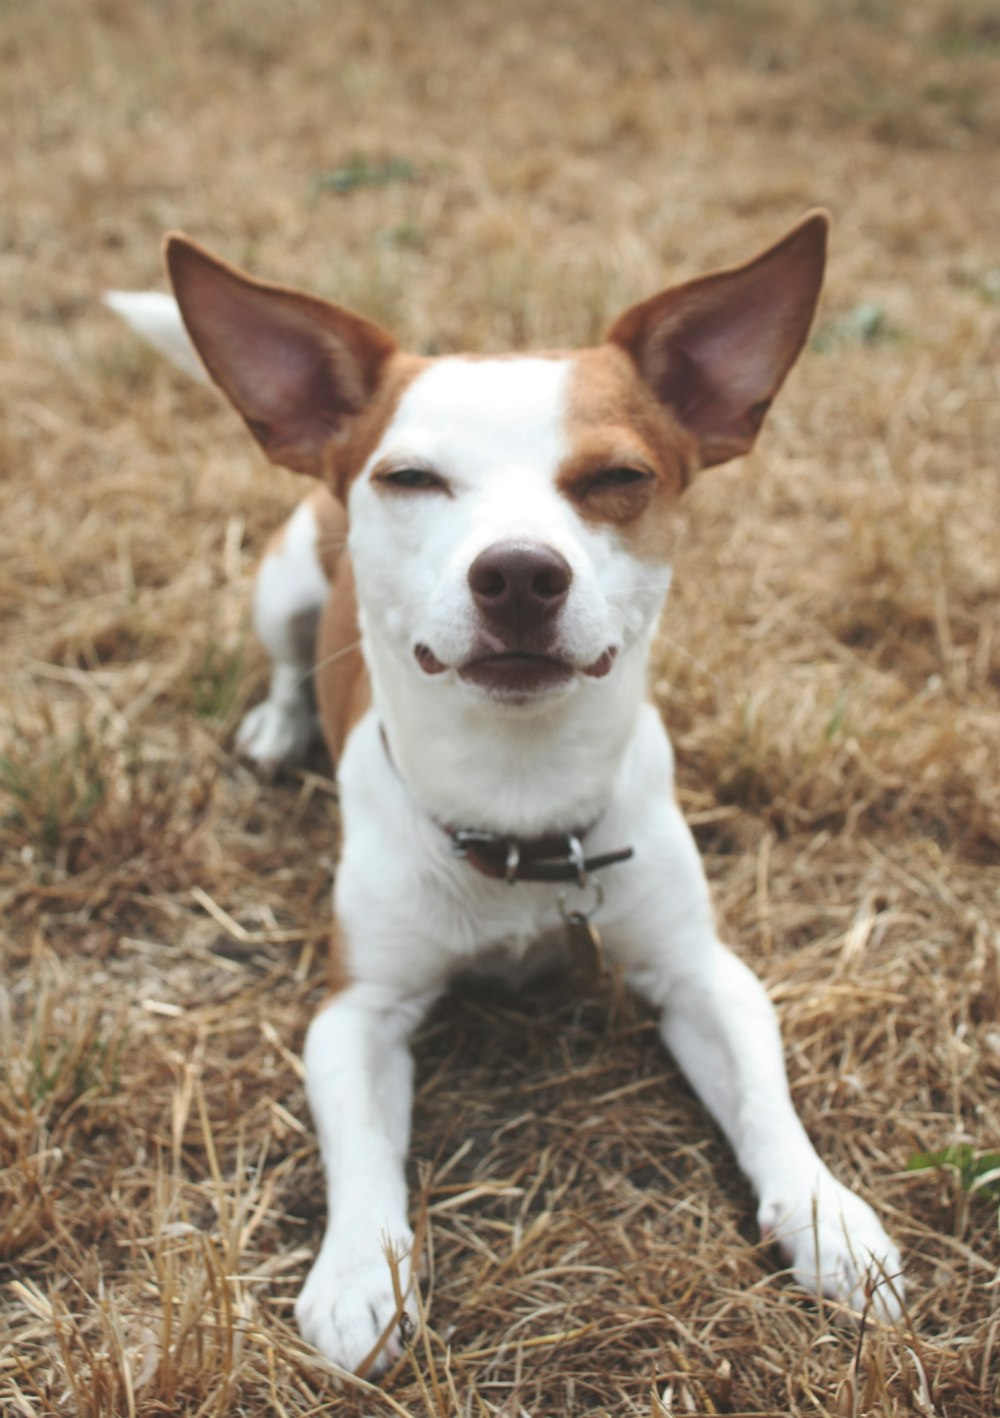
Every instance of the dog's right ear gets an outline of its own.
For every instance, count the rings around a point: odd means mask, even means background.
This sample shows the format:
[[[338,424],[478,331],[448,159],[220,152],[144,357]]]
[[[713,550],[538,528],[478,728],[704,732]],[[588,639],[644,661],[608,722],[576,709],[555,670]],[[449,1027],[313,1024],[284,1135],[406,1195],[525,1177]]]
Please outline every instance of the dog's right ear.
[[[183,234],[170,234],[164,244],[165,261],[186,329],[208,372],[236,408],[270,459],[293,470],[319,476],[324,472],[324,449],[348,434],[353,420],[365,407],[376,390],[384,364],[397,347],[391,336],[378,325],[334,304],[291,289],[257,280],[211,254]]]

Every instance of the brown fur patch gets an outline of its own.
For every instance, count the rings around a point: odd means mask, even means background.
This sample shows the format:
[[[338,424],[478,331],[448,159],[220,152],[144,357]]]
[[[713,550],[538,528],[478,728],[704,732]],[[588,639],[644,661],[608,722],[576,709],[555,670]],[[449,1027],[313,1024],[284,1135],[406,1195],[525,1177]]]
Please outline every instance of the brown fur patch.
[[[332,585],[338,564],[345,553],[348,524],[346,510],[343,505],[326,485],[322,484],[312,490],[306,500],[318,524],[316,552],[324,573]]]
[[[672,510],[698,465],[696,442],[653,396],[624,352],[611,345],[580,351],[574,358],[565,425],[572,450],[559,470],[558,486],[587,522],[615,526],[636,556],[644,560],[666,561],[672,548]],[[604,470],[622,467],[634,468],[652,473],[652,481],[613,487],[592,487],[593,479]]]
[[[345,990],[353,981],[348,965],[345,939],[338,920],[335,915],[330,928],[327,964],[327,978],[328,996],[320,1007],[322,1009],[329,1000]]]
[[[340,502],[345,503],[351,482],[359,473],[371,456],[395,413],[402,395],[417,376],[430,366],[431,360],[397,351],[386,360],[374,394],[359,414],[350,420],[343,432],[330,439],[323,450],[322,476]]]
[[[427,360],[396,352],[386,361],[374,396],[358,416],[351,420],[342,434],[332,437],[324,448],[322,458],[323,483],[305,499],[317,521],[316,554],[332,589],[320,619],[316,642],[314,681],[325,741],[334,762],[339,760],[349,733],[370,704],[370,687],[361,651],[352,568],[346,550],[348,523],[346,501],[350,483],[364,467],[392,418],[404,390],[427,365]],[[280,551],[286,535],[286,523],[272,536],[266,551]]]
[[[333,761],[338,762],[349,734],[369,706],[371,697],[367,671],[360,648],[361,643],[352,566],[349,557],[345,555],[338,562],[328,600],[321,616],[316,648],[315,687],[325,739]]]

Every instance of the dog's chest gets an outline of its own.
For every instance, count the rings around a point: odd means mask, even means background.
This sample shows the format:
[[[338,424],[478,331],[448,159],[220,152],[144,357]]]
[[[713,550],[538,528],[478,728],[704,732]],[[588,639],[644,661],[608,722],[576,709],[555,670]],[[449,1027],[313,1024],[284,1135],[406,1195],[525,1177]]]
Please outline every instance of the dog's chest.
[[[438,898],[449,919],[452,951],[461,969],[472,963],[477,968],[508,970],[517,967],[542,944],[561,935],[562,925],[558,902],[558,892],[554,887],[522,882],[513,885],[485,879],[467,862],[457,858],[449,867],[451,889]]]
[[[479,986],[496,986],[515,993],[531,983],[562,971],[569,964],[570,952],[567,937],[562,930],[555,929],[539,937],[514,936],[483,946],[469,959],[462,962],[453,977],[457,982]]]

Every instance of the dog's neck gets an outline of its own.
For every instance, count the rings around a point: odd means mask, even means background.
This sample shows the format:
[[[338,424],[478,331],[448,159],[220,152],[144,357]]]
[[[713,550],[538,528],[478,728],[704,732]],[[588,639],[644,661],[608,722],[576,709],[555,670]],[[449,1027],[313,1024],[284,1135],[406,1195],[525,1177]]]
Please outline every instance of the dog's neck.
[[[440,823],[526,837],[578,830],[597,820],[609,804],[644,701],[650,634],[623,654],[613,673],[599,682],[577,680],[570,692],[546,704],[531,707],[503,706],[476,699],[457,684],[422,683],[376,642],[366,646],[374,709],[383,728],[393,763],[408,792],[427,814]]]

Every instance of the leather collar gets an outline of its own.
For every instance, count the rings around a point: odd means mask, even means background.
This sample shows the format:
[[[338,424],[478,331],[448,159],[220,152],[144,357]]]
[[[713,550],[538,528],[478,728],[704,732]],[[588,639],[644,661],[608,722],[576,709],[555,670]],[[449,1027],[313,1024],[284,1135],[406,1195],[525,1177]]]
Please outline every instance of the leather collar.
[[[586,884],[589,873],[631,859],[635,849],[628,847],[590,857],[584,856],[581,840],[588,828],[575,833],[555,834],[527,839],[468,829],[449,828],[445,829],[452,841],[454,852],[485,876],[505,881],[512,885],[519,881]]]

